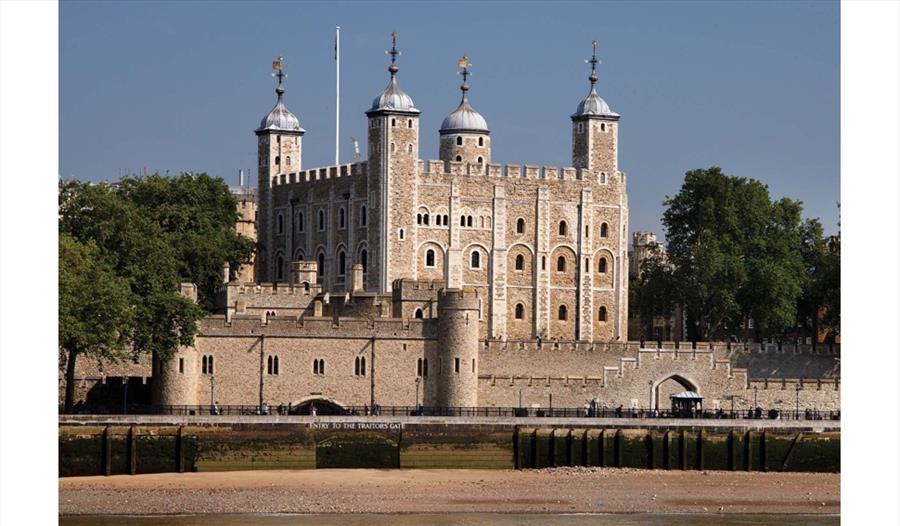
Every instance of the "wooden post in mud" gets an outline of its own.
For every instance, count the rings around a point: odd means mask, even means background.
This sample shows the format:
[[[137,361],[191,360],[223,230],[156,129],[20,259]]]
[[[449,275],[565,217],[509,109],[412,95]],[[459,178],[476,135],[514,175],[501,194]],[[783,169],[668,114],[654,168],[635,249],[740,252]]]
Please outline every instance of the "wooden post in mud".
[[[103,457],[102,458],[102,473],[106,476],[111,475],[111,439],[109,426],[106,426],[103,431],[102,438]]]
[[[127,437],[128,472],[131,476],[136,474],[136,441],[135,426],[130,426]]]

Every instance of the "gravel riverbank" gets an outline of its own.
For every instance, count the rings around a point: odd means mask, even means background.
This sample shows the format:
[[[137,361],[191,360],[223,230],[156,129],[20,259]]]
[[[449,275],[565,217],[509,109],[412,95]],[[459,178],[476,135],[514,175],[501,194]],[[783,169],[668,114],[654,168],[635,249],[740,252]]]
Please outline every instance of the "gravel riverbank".
[[[236,513],[451,513],[455,512],[550,513],[713,513],[740,514],[840,514],[840,474],[829,474],[689,471],[659,471],[601,468],[557,468],[537,470],[378,470],[350,469],[288,471],[282,470],[203,473],[129,475],[59,478],[59,514],[64,515],[227,514]]]

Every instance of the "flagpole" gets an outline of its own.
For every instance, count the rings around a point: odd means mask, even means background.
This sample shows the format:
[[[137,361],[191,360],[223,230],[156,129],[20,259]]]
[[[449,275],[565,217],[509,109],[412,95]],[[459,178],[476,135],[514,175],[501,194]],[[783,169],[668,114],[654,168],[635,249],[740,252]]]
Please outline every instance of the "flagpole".
[[[336,77],[336,116],[335,139],[335,165],[339,165],[339,140],[340,118],[340,26],[336,26],[335,45]]]

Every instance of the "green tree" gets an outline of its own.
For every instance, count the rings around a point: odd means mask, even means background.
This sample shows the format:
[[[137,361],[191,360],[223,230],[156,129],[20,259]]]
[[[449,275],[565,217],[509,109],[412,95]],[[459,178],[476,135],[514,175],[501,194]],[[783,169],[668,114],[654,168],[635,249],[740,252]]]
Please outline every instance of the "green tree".
[[[127,282],[130,292],[130,314],[135,321],[125,339],[134,354],[147,353],[165,361],[182,345],[191,345],[196,331],[196,321],[206,312],[212,311],[222,280],[222,264],[227,260],[233,270],[249,261],[254,247],[251,240],[236,234],[237,203],[224,181],[204,174],[183,174],[173,177],[164,177],[157,174],[147,177],[126,177],[115,185],[85,183],[76,181],[61,181],[59,188],[59,233],[69,235],[77,243],[94,245],[97,256],[108,264],[113,274]],[[179,294],[179,284],[186,281],[198,284],[199,305]],[[66,367],[74,368],[74,361]]]
[[[649,334],[648,327],[652,326],[653,318],[657,316],[670,317],[676,307],[678,299],[671,266],[667,262],[665,257],[659,245],[652,245],[650,249],[650,253],[641,263],[639,272],[630,276],[629,295],[629,305],[637,314],[642,334]]]
[[[719,167],[688,171],[679,193],[666,199],[663,219],[668,245],[668,255],[677,297],[685,309],[689,338],[704,340],[719,331],[736,329],[748,317],[755,321],[758,333],[780,334],[796,320],[797,300],[805,284],[801,253],[801,203],[787,199],[772,202],[766,186],[756,180],[725,175]]]
[[[254,241],[236,234],[235,227],[238,216],[236,200],[223,180],[202,173],[165,177],[158,174],[141,178],[127,177],[120,182],[119,191],[122,198],[132,203],[143,216],[160,226],[175,251],[175,256],[178,262],[177,271],[182,281],[198,284],[198,301],[205,311],[213,311],[216,295],[222,285],[222,264],[227,261],[234,270],[249,262],[254,249]]]
[[[111,265],[101,256],[95,243],[82,244],[66,233],[59,235],[59,345],[62,359],[66,364],[65,411],[70,412],[73,406],[75,365],[77,357],[82,355],[105,359],[117,360],[129,356],[127,340],[133,329],[134,322],[130,288],[127,280],[116,275]]]

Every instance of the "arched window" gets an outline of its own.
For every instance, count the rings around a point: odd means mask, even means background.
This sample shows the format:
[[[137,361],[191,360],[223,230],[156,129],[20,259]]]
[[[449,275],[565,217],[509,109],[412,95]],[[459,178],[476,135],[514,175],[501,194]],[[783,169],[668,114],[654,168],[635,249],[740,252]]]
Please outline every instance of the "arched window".
[[[559,222],[558,230],[558,234],[561,236],[565,236],[567,233],[567,225],[566,221],[563,220]]]
[[[417,216],[417,225],[421,225],[423,221],[423,218],[421,213],[418,213]]]
[[[477,163],[479,164],[483,164],[483,157],[479,156],[477,159]]]
[[[283,234],[284,232],[284,219],[283,214],[279,213],[277,216],[276,226],[277,224],[276,230],[278,234]]]
[[[280,156],[276,156],[275,159],[275,163],[276,165],[280,165]]]
[[[564,272],[566,269],[566,260],[564,256],[559,256],[557,262],[557,271],[560,272]]]
[[[449,216],[445,214],[443,217],[443,224],[446,226],[450,225],[449,224]]]
[[[284,260],[283,256],[279,254],[276,258],[276,280],[284,280]]]
[[[429,214],[427,213],[423,215],[423,221],[426,226],[429,225]]]
[[[599,312],[598,319],[599,321],[603,322],[607,321],[607,309],[604,305],[599,308]]]
[[[516,224],[516,231],[519,235],[520,234],[524,233],[525,227],[525,222],[523,218],[518,218]]]
[[[423,377],[423,359],[418,357],[417,362],[417,376],[421,377],[422,375]]]
[[[394,153],[395,151],[395,143],[391,142],[393,143],[390,143],[390,153]]]
[[[546,256],[542,256],[541,263],[541,269],[542,271],[546,270]]]
[[[313,364],[313,374],[318,375],[319,373],[319,361],[318,359],[314,359]]]
[[[460,216],[460,225],[461,227],[465,227],[466,223],[465,218],[465,216]]]
[[[422,309],[419,308],[415,310],[414,317],[417,319],[423,319],[424,317],[424,315]]]
[[[401,240],[405,239],[405,232],[403,228],[399,229],[399,239]]]
[[[366,249],[362,249],[360,253],[360,263],[363,267],[363,272],[366,273],[367,271],[367,251]]]
[[[567,320],[567,307],[564,305],[560,305],[558,309],[558,320],[563,321]]]
[[[473,250],[470,257],[470,267],[474,269],[480,268],[480,254],[477,250]]]
[[[342,249],[338,255],[338,276],[345,276],[346,266],[346,258],[345,253]]]
[[[318,213],[318,230],[320,231],[324,231],[325,227],[325,214],[324,210],[319,210]]]
[[[605,222],[601,224],[600,231],[600,236],[604,238],[608,237],[608,226]]]
[[[361,226],[367,226],[367,207],[364,205],[361,206],[360,215],[360,222]]]
[[[391,120],[391,127],[395,127],[396,125],[396,120],[397,119],[393,118]]]
[[[360,372],[360,358],[356,356],[354,366],[354,374],[355,376],[359,376]]]
[[[606,127],[605,123],[601,123],[601,131],[606,131]]]
[[[484,145],[484,139],[483,137],[479,137],[478,141],[478,145],[479,147],[483,147]]]
[[[473,218],[470,214],[466,219],[466,226],[468,227],[472,227],[473,225]]]
[[[413,146],[410,142],[407,147],[407,152],[408,154],[412,154],[413,152]]]
[[[291,165],[291,158],[290,156],[286,156],[286,165]]]
[[[202,355],[202,374],[208,374],[208,360],[206,355]]]
[[[274,374],[274,363],[273,356],[269,355],[267,361],[267,374],[272,375]]]
[[[598,264],[598,272],[601,273],[606,273],[607,271],[607,261],[605,257],[601,257]]]
[[[323,253],[319,253],[317,257],[317,274],[319,278],[324,278],[324,255]]]
[[[463,139],[461,136],[457,136],[456,139],[456,144],[460,146],[463,145]],[[458,159],[456,160],[460,160],[462,159]]]
[[[485,228],[486,225],[484,216],[481,216],[480,219],[480,228]]]
[[[342,206],[339,210],[339,228],[341,229],[345,228],[345,217],[346,215],[345,210]]]
[[[524,305],[520,303],[518,303],[515,307],[515,319],[516,319],[520,320],[524,318]]]
[[[461,155],[457,155],[456,157],[456,161],[461,163],[462,159]]]
[[[324,359],[320,359],[319,364],[320,375],[325,375],[325,361]]]
[[[590,271],[589,264],[590,261],[589,258],[585,258],[584,263],[585,263],[584,268],[584,272],[586,272],[586,273]]]
[[[407,125],[408,123],[408,128],[413,128],[413,121],[410,119],[408,119]]]
[[[515,261],[515,270],[521,271],[524,267],[524,257],[520,254],[516,256]]]
[[[435,265],[435,254],[434,250],[430,249],[426,250],[425,265],[427,267],[434,267]]]
[[[304,232],[304,214],[300,211],[297,216],[297,228],[300,233]]]
[[[360,357],[360,375],[362,376],[366,376],[366,358],[364,357]]]

